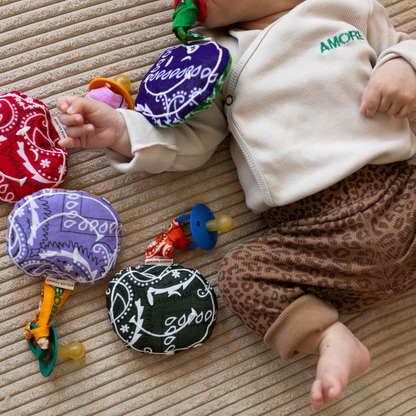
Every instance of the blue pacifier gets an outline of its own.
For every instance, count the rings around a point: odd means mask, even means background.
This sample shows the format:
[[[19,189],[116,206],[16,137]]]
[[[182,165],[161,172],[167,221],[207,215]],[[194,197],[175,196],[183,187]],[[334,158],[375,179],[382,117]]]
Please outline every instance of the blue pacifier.
[[[197,204],[192,210],[191,214],[185,214],[178,217],[177,220],[180,223],[189,219],[190,221],[191,232],[195,242],[190,244],[187,248],[196,248],[198,246],[207,251],[212,249],[216,245],[218,234],[218,230],[225,232],[229,231],[233,228],[234,222],[230,216],[226,215],[222,215],[216,220],[211,210],[205,204]]]

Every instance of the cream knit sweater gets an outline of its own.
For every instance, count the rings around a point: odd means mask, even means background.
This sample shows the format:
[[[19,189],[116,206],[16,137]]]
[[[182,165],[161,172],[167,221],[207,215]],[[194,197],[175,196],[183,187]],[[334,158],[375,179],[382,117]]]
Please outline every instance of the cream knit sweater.
[[[403,33],[397,33],[390,23],[384,8],[375,0],[307,0],[262,31],[221,30],[201,31],[229,49],[233,58],[233,67],[219,97],[212,107],[196,116],[184,125],[168,129],[158,129],[151,126],[141,114],[126,110],[120,110],[127,123],[134,159],[130,160],[112,151],[107,151],[109,162],[117,169],[124,172],[143,170],[154,173],[170,170],[183,170],[196,168],[208,160],[219,143],[231,132],[231,150],[248,205],[253,211],[262,212],[270,207],[288,204],[326,188],[348,176],[367,164],[385,164],[412,158],[416,152],[416,137],[411,131],[407,120],[398,120],[386,113],[378,113],[370,119],[358,113],[360,98],[372,72],[386,61],[399,56],[404,58],[416,68],[416,42]]]

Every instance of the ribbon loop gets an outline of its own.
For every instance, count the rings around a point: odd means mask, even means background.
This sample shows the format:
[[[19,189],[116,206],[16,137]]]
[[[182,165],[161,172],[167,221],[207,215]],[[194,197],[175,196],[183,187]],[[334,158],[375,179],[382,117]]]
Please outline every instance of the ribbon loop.
[[[172,26],[172,31],[180,42],[187,46],[190,42],[210,40],[204,36],[188,31],[188,28],[194,25],[198,19],[201,23],[205,18],[205,8],[203,2],[197,2],[198,6],[191,0],[184,0],[178,1],[175,2],[175,11],[172,16],[174,20]]]
[[[64,289],[57,286],[46,283],[46,279],[45,277],[43,284],[40,300],[39,308],[35,318],[27,324],[24,330],[26,341],[29,342],[34,338],[36,343],[40,345],[41,349],[48,349],[49,343],[50,323],[54,317],[66,300],[71,292],[71,289]],[[32,328],[31,324],[37,325],[37,328]]]
[[[172,259],[172,253],[174,247],[181,250],[188,250],[188,246],[193,242],[186,238],[183,232],[183,225],[177,220],[179,219],[174,219],[170,225],[168,230],[153,241],[147,248],[145,257],[146,261],[156,259]]]

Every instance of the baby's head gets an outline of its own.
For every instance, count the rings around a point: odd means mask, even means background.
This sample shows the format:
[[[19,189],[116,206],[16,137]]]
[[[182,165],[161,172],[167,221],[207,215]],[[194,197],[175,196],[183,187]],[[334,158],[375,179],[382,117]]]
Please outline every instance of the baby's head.
[[[204,0],[206,8],[206,18],[202,23],[203,27],[210,28],[222,27],[232,25],[244,29],[263,29],[275,21],[301,3],[306,0]]]

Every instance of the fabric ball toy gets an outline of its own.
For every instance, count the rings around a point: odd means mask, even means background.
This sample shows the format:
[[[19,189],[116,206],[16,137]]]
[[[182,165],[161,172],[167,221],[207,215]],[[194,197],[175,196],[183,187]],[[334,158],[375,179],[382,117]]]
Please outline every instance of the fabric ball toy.
[[[216,322],[218,306],[215,292],[199,271],[176,264],[158,264],[170,259],[173,247],[187,249],[186,243],[190,241],[183,236],[182,225],[175,220],[171,225],[168,231],[156,239],[148,248],[146,254],[147,265],[129,267],[117,273],[110,283],[106,294],[109,317],[114,330],[126,346],[143,353],[156,354],[172,354],[200,346],[211,336]]]
[[[40,101],[19,92],[14,91],[0,95],[0,200],[9,203],[14,203],[26,196],[35,193],[41,189],[55,187],[62,183],[67,172],[67,152],[57,144],[60,138],[52,122],[50,114],[46,106]]]
[[[210,107],[215,101],[228,74],[231,67],[231,56],[228,50],[213,41],[204,44],[184,45],[166,50],[147,74],[140,85],[135,105],[136,111],[140,112],[152,124],[158,127],[169,127],[182,124],[198,113]]]
[[[71,191],[59,189],[45,189],[26,197],[16,203],[15,207],[8,219],[8,227],[6,251],[19,270],[25,274],[37,278],[45,276],[58,279],[88,284],[93,284],[109,274],[113,269],[120,253],[121,235],[121,223],[118,215],[106,199],[79,191]]]

